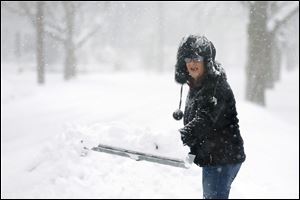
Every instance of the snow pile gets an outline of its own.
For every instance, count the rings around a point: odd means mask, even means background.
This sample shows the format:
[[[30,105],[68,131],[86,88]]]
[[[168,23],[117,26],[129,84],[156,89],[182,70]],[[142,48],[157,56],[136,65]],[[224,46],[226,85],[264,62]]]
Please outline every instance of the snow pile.
[[[99,144],[102,144],[137,151],[158,155],[170,156],[175,158],[184,159],[189,152],[189,148],[182,145],[178,131],[175,129],[166,130],[165,132],[161,132],[152,130],[148,127],[140,127],[128,124],[129,123],[120,122],[114,121],[116,122],[101,123],[97,123],[90,125],[82,126],[84,125],[70,124],[66,125],[66,131],[56,137],[56,141],[52,143],[65,146],[69,146],[69,148],[80,149],[84,147],[90,148],[95,147]],[[60,149],[62,146],[58,146],[54,148]]]
[[[149,197],[156,198],[185,196],[195,197],[194,188],[189,188],[189,183],[195,182],[200,173],[198,167],[194,166],[188,171],[184,169],[156,164],[143,161],[137,162],[133,160],[109,154],[89,151],[88,156],[84,157],[80,156],[83,145],[80,140],[85,141],[83,146],[95,146],[100,141],[105,144],[112,144],[116,146],[127,148],[128,147],[135,150],[139,149],[147,152],[164,155],[169,154],[175,156],[186,155],[186,149],[179,144],[179,138],[158,137],[158,135],[153,135],[150,130],[131,127],[125,124],[114,122],[110,124],[102,124],[98,123],[88,127],[80,126],[69,124],[64,133],[58,135],[49,141],[27,168],[25,173],[27,178],[37,177],[40,181],[29,189],[21,192],[15,192],[8,197],[53,198],[116,198]],[[171,185],[179,188],[176,192],[167,188]],[[197,195],[201,196],[200,183],[199,185]],[[176,148],[181,149],[181,151],[173,152]],[[185,179],[185,184],[179,182]],[[168,181],[161,183],[163,179]]]

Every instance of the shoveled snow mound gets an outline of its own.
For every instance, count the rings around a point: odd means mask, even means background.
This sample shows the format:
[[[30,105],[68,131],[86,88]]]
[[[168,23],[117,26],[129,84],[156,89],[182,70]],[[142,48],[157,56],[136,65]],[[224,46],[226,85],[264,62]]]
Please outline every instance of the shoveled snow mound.
[[[89,126],[85,126],[68,125],[64,133],[58,135],[52,140],[48,142],[46,146],[27,169],[27,173],[28,177],[43,176],[42,181],[26,192],[22,191],[22,196],[29,196],[33,198],[112,198],[142,198],[149,197],[153,198],[186,197],[194,198],[201,196],[201,172],[199,167],[193,166],[188,170],[143,161],[137,162],[132,159],[117,156],[109,154],[90,151],[86,157],[81,157],[80,155],[83,145],[89,147],[96,146],[99,142],[115,146],[132,149],[159,155],[172,156],[178,158],[185,158],[188,152],[188,147],[183,147],[181,142],[174,130],[169,130],[165,135],[160,135],[148,129],[143,129],[118,122],[106,124],[99,123]],[[177,188],[176,191],[169,188]],[[84,144],[80,143],[83,139]],[[197,187],[197,193],[194,192]],[[20,196],[16,193],[16,197]]]

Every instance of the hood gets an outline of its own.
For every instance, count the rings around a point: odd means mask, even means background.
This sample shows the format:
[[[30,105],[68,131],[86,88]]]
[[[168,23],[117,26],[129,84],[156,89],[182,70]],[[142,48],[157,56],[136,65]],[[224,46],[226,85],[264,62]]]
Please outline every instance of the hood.
[[[182,84],[186,83],[189,78],[189,76],[188,72],[186,68],[186,64],[184,60],[186,58],[191,58],[196,56],[200,56],[204,57],[204,61],[205,67],[207,72],[206,75],[215,77],[218,76],[224,76],[222,77],[226,79],[226,75],[224,70],[221,66],[215,59],[216,54],[216,50],[212,42],[208,40],[205,36],[189,35],[183,38],[180,43],[177,54],[177,61],[175,67],[175,81],[178,83]]]

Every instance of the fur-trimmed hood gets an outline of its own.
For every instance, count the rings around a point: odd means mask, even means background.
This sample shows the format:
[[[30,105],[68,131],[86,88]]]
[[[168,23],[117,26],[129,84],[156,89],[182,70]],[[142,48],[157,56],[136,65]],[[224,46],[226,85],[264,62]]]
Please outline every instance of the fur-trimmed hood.
[[[186,83],[189,78],[189,76],[184,59],[187,58],[191,58],[196,56],[200,56],[204,57],[204,61],[205,67],[207,72],[206,75],[215,77],[217,76],[221,76],[226,79],[226,75],[224,70],[219,63],[215,61],[216,51],[216,50],[212,42],[208,40],[205,36],[189,35],[183,38],[180,43],[177,54],[177,62],[175,66],[175,81],[178,83],[182,84]]]

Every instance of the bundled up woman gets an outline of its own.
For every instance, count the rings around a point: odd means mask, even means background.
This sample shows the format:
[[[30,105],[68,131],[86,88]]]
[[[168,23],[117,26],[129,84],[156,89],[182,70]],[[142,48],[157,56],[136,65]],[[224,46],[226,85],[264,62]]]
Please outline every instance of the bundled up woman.
[[[240,133],[234,95],[227,81],[226,75],[220,64],[215,61],[216,50],[212,42],[203,36],[190,35],[183,38],[180,44],[177,55],[177,62],[175,68],[175,81],[183,85],[187,83],[189,87],[184,113],[184,127],[179,130],[183,144],[190,147],[190,153],[195,155],[194,163],[203,168],[202,175],[203,197],[210,199],[228,199],[231,185],[246,157],[244,152],[243,141]],[[180,111],[173,114],[176,119],[181,119]]]

